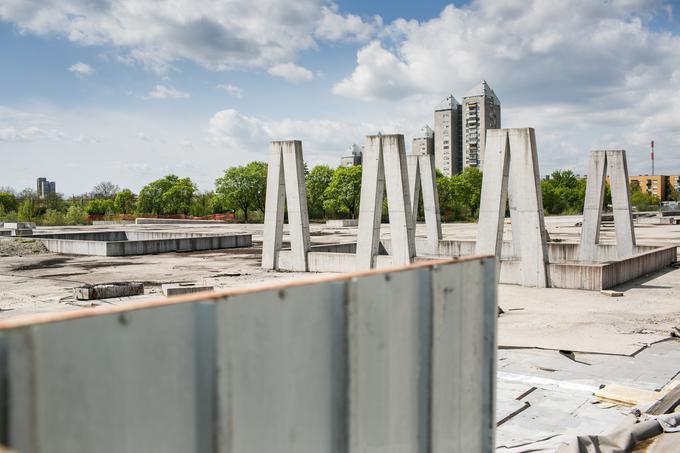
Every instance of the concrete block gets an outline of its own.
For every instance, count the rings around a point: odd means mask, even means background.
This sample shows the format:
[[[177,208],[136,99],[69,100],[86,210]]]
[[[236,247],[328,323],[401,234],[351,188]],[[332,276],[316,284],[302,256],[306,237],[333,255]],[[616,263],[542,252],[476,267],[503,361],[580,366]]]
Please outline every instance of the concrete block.
[[[270,145],[266,195],[265,218],[262,259],[262,267],[266,269],[277,269],[279,252],[281,251],[283,233],[284,211],[287,201],[290,240],[291,246],[292,270],[299,271],[307,271],[307,254],[310,245],[309,226],[302,146],[301,142],[296,140],[288,141],[273,141]]]
[[[161,286],[162,292],[165,296],[169,297],[178,295],[187,294],[210,291],[214,290],[214,286],[201,285],[194,283],[180,283],[178,284],[162,284]]]
[[[105,284],[89,285],[77,288],[74,288],[74,297],[78,300],[92,300],[112,298],[126,297],[144,294],[144,285],[141,283],[134,283],[117,283]]]
[[[608,290],[601,290],[600,293],[605,296],[612,297],[623,297],[624,295],[624,293],[620,291]]]

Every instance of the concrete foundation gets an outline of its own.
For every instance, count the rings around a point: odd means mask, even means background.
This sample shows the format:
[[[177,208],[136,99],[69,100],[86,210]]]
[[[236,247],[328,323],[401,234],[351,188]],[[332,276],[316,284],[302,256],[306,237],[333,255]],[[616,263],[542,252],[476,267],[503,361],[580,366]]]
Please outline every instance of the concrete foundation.
[[[42,240],[48,250],[55,253],[83,255],[112,256],[121,256],[176,252],[183,252],[244,247],[252,247],[252,234],[213,235],[209,234],[184,232],[144,231],[103,231],[98,232],[63,233],[55,234],[37,234],[32,237]]]
[[[598,244],[595,249],[595,262],[580,262],[581,246],[577,243],[550,243],[546,243],[547,258],[547,287],[556,288],[592,290],[597,291],[610,288],[628,281],[665,268],[677,260],[677,251],[675,246],[635,246],[633,255],[623,258],[618,258],[618,246],[610,244]],[[499,283],[525,285],[521,261],[514,256],[514,244],[510,241],[504,241],[501,246]],[[436,257],[462,257],[474,255],[476,248],[476,240],[441,240]],[[416,240],[416,250],[419,255],[430,248],[427,239]],[[386,238],[380,241],[385,249],[385,254],[389,254],[391,247],[391,240]],[[326,260],[325,265],[329,265]]]

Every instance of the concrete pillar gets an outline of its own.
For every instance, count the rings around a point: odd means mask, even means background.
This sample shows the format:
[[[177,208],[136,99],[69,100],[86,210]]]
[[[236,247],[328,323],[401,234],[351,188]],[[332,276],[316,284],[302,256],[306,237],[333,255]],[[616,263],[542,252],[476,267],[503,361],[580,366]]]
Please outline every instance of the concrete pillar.
[[[429,146],[425,149],[413,149],[413,155],[408,156],[409,162],[413,161],[417,161],[416,165],[410,163],[409,170],[409,184],[416,184],[416,186],[410,188],[411,199],[413,218],[415,227],[418,209],[420,192],[422,191],[426,228],[427,233],[428,253],[438,254],[439,242],[442,238],[441,222],[436,179],[434,156],[434,146]],[[411,172],[413,166],[418,174],[412,177]],[[428,141],[428,145],[433,142]]]
[[[291,250],[291,270],[298,271],[307,271],[307,254],[310,247],[309,226],[302,146],[301,141],[295,140],[288,141],[275,141],[270,143],[265,212],[265,218],[262,261],[262,267],[266,269],[278,269],[278,258],[282,243],[284,214],[284,208],[287,201]]]
[[[602,150],[591,151],[588,167],[587,181],[584,204],[581,238],[580,253],[580,260],[586,262],[595,262],[598,258],[598,248],[601,219],[605,188],[605,181],[607,166],[606,151]]]
[[[591,152],[583,218],[580,251],[580,257],[582,261],[591,262],[598,260],[598,248],[605,180],[607,174],[609,175],[615,228],[616,232],[617,256],[622,257],[630,256],[634,253],[636,244],[628,186],[628,174],[625,150],[597,150]]]
[[[409,195],[412,209],[412,220],[414,231],[417,223],[417,218],[421,186],[421,181],[418,155],[412,154],[406,156],[407,160],[407,169],[409,184]]]
[[[514,254],[521,262],[522,281],[524,286],[546,287],[548,283],[546,263],[548,259],[540,182],[534,131],[531,127],[519,129],[491,129],[487,131],[480,210],[476,248],[476,254],[493,254],[500,260],[503,241],[503,232],[506,201],[510,198]]]
[[[393,265],[409,264],[415,255],[415,238],[410,199],[406,158],[403,135],[387,135],[367,136],[364,146],[362,180],[357,247],[356,266],[357,270],[374,268],[374,257],[378,254],[383,194],[387,191],[388,208],[392,248],[391,253]]]

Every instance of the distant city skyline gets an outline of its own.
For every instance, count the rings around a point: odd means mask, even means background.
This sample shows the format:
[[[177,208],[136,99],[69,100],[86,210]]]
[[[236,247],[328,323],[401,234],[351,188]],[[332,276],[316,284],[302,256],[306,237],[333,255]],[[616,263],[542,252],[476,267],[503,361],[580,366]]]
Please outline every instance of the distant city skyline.
[[[301,139],[309,166],[321,163],[336,166],[349,143],[363,144],[365,134],[403,133],[408,144],[424,124],[432,124],[433,107],[452,92],[461,104],[467,91],[485,78],[502,101],[502,127],[534,127],[536,134],[541,174],[567,168],[583,174],[590,149],[626,148],[630,174],[650,174],[649,143],[655,140],[656,174],[680,174],[680,13],[676,3],[662,0],[545,2],[537,0],[435,1],[419,4],[401,1],[257,0],[155,2],[151,0],[109,0],[106,8],[86,0],[63,2],[33,2],[6,0],[0,5],[0,46],[4,58],[0,81],[0,186],[34,189],[37,176],[48,175],[65,195],[86,192],[103,179],[137,191],[145,184],[170,173],[192,178],[202,190],[210,190],[227,167],[265,159],[270,139]]]

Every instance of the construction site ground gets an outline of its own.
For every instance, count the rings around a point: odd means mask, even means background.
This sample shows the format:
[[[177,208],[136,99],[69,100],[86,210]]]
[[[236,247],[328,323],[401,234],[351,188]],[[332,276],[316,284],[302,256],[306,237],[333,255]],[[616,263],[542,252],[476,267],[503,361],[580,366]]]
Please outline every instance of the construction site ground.
[[[504,312],[498,323],[497,446],[501,452],[553,451],[576,435],[592,435],[606,433],[631,420],[631,408],[672,389],[680,377],[680,341],[671,334],[680,334],[680,269],[672,266],[663,271],[637,279],[615,288],[622,296],[612,297],[591,291],[529,288],[500,284],[498,301]],[[126,304],[162,297],[161,285],[165,283],[196,283],[220,289],[295,279],[308,274],[262,270],[260,265],[263,224],[212,225],[119,225],[39,228],[48,232],[93,230],[137,229],[218,233],[245,232],[253,234],[253,247],[209,251],[118,257],[61,255],[48,252],[33,240],[0,238],[0,319],[31,314]],[[74,299],[74,287],[111,282],[143,282],[145,295],[124,298],[82,301]],[[680,245],[680,225],[658,225],[637,223],[635,229],[638,245]],[[552,241],[579,242],[581,216],[546,217],[546,225]],[[357,228],[329,228],[322,224],[311,224],[312,243],[352,242],[356,240]],[[476,225],[468,223],[443,224],[444,239],[476,239]],[[604,224],[600,242],[614,242],[613,225]],[[621,388],[626,397],[612,397],[607,391]],[[417,226],[417,236],[425,237],[424,225]],[[383,237],[389,237],[389,225],[382,225]],[[511,226],[508,222],[505,237],[511,236]]]

